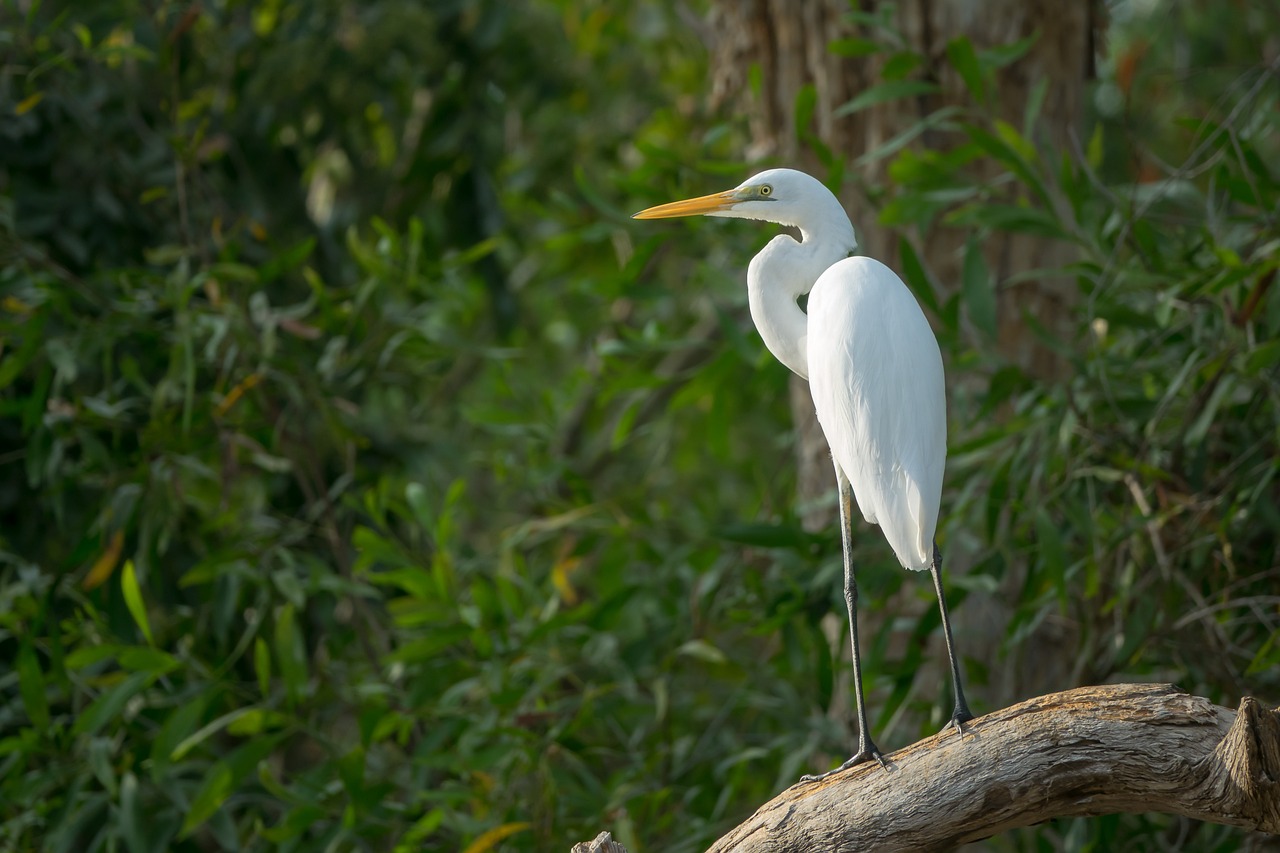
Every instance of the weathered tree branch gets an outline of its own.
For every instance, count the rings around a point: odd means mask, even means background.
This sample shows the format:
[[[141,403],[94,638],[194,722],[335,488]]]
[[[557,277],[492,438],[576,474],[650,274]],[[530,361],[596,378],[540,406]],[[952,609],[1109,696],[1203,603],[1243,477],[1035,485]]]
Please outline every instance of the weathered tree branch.
[[[575,844],[570,853],[628,853],[624,847],[613,840],[609,832],[602,832],[591,842],[582,842]]]
[[[1168,685],[1126,684],[1075,689],[1030,700],[974,720],[963,739],[953,733],[931,737],[890,755],[888,773],[872,762],[819,782],[798,784],[786,790],[713,845],[711,851],[742,853],[831,850],[938,851],[1053,818],[1127,812],[1160,812],[1280,834],[1280,712],[1265,710],[1256,700],[1245,696],[1237,713]]]

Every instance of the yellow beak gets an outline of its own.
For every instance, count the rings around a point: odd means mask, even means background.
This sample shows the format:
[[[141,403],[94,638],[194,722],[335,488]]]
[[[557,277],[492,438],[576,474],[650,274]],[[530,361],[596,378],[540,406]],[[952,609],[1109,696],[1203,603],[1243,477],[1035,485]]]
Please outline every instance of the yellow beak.
[[[672,218],[711,213],[727,209],[742,200],[734,190],[678,201],[649,208],[633,215],[633,219],[649,219]]]

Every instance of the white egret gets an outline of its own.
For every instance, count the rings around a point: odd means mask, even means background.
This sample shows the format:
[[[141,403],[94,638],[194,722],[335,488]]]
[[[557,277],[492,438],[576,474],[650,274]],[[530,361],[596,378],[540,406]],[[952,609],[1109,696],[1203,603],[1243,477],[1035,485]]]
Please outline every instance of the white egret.
[[[960,731],[972,716],[964,696],[940,574],[941,556],[935,540],[946,451],[946,426],[943,366],[937,341],[918,303],[900,278],[881,262],[852,254],[857,245],[853,226],[837,198],[817,179],[796,170],[774,169],[760,173],[732,190],[650,208],[634,215],[638,220],[700,215],[764,220],[798,228],[801,241],[785,234],[774,237],[750,263],[747,276],[750,314],[769,351],[793,372],[808,379],[818,419],[829,444],[837,477],[844,561],[844,590],[849,619],[859,733],[857,752],[837,769],[804,780],[819,779],[870,759],[886,764],[870,735],[862,687],[857,625],[857,588],[851,554],[854,499],[867,522],[880,525],[900,564],[910,570],[930,570],[940,607],[956,702],[948,726]],[[807,315],[796,300],[808,293]]]

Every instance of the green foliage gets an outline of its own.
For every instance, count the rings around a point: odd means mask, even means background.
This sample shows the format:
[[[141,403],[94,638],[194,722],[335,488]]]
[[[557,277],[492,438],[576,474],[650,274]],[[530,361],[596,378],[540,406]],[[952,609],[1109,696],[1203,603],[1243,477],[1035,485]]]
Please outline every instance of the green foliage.
[[[815,752],[844,750],[840,728],[827,719],[838,663],[817,624],[839,607],[837,537],[803,532],[794,518],[786,375],[750,334],[738,272],[763,235],[705,222],[637,230],[626,212],[706,188],[683,168],[740,179],[739,129],[691,109],[672,93],[700,93],[705,63],[674,10],[646,2],[264,3],[114,3],[6,6],[0,159],[0,650],[13,667],[0,675],[0,836],[13,849],[560,849],[607,826],[633,849],[696,850],[813,764]],[[1033,103],[1022,129],[993,119],[997,70],[1030,46],[982,52],[959,40],[946,51],[975,103],[938,112],[864,159],[890,158],[891,188],[875,188],[882,218],[902,229],[900,270],[938,325],[955,386],[945,536],[974,561],[970,584],[1027,566],[1008,645],[1049,617],[1078,625],[1080,680],[1165,677],[1222,699],[1277,691],[1276,363],[1274,90],[1249,70],[1241,109],[1217,109],[1189,90],[1144,141],[1175,169],[1153,181],[1131,173],[1116,153],[1134,137],[1104,115],[1085,152],[1055,151],[1036,138]],[[999,359],[994,342],[999,274],[978,249],[1003,231],[1055,237],[1079,252],[1060,274],[1078,290],[1073,338],[1043,337],[1071,367],[1067,380],[1043,383]],[[937,619],[921,621],[902,660],[878,636],[866,677],[890,696],[880,722],[934,710],[940,697],[915,694],[911,675]],[[918,58],[875,16],[874,40],[835,43],[837,55],[887,54],[886,79],[844,112],[924,92]],[[1151,827],[1126,818],[1042,830],[1071,849],[1114,848]],[[941,286],[916,247],[943,228],[969,236],[959,287]],[[870,571],[868,601],[895,591],[902,573]],[[947,133],[949,150],[912,149],[924,129]],[[883,547],[867,536],[858,559],[888,567]],[[1001,169],[1001,180],[976,180],[976,165]],[[1232,837],[1199,830],[1206,847]]]
[[[784,375],[774,374],[772,416],[736,430],[761,404],[735,377],[761,360],[736,320],[648,271],[664,239],[658,234],[637,245],[600,187],[655,198],[657,166],[612,174],[627,136],[645,126],[651,158],[687,134],[687,118],[655,108],[660,58],[669,82],[691,74],[667,18],[648,11],[563,10],[546,5],[517,17],[502,3],[475,3],[426,14],[419,4],[379,4],[353,22],[337,3],[206,10],[192,19],[176,4],[145,15],[129,5],[55,19],[35,11],[19,37],[26,65],[51,71],[16,75],[4,214],[3,397],[6,456],[3,640],[18,661],[2,736],[5,845],[166,850],[248,846],[460,849],[503,842],[544,849],[609,822],[691,847],[732,817],[731,803],[763,798],[783,775],[752,772],[762,755],[790,753],[795,776],[807,733],[784,726],[790,709],[817,703],[749,691],[757,656],[772,648],[777,670],[793,666],[754,623],[761,593],[795,608],[824,606],[826,587],[801,587],[774,561],[757,560],[761,580],[725,594],[713,580],[741,568],[712,532],[725,522],[758,516],[762,480],[790,476],[782,451],[771,471],[746,466],[752,448],[785,432]],[[651,32],[652,56],[622,52],[583,88],[570,73],[602,58],[640,22]],[[40,175],[56,168],[125,214],[79,216],[80,192]],[[668,161],[725,156],[725,141],[669,151]],[[759,744],[740,741],[733,719],[766,718]],[[790,654],[826,654],[812,627]],[[383,62],[411,46],[428,66]],[[344,160],[358,165],[359,181],[333,169]],[[431,98],[414,119],[415,85]],[[350,41],[329,37],[340,20]],[[92,148],[121,155],[103,164]]]

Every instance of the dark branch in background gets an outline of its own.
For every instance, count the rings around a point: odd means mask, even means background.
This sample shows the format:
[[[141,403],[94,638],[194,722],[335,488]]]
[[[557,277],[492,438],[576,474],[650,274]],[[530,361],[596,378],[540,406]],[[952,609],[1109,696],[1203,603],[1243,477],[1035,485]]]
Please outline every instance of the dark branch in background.
[[[1252,697],[1243,698],[1236,713],[1169,685],[1124,684],[1076,689],[1033,699],[975,720],[968,736],[936,735],[889,755],[890,772],[866,763],[822,782],[794,784],[709,848],[712,853],[774,853],[824,850],[939,851],[1054,818],[1130,812],[1160,812],[1280,834],[1280,712],[1266,710]]]
[[[1264,297],[1276,278],[1276,269],[1274,267],[1261,277],[1250,292],[1234,319],[1235,324],[1239,327],[1244,327],[1252,320]]]

